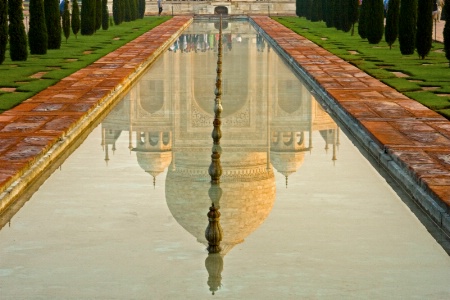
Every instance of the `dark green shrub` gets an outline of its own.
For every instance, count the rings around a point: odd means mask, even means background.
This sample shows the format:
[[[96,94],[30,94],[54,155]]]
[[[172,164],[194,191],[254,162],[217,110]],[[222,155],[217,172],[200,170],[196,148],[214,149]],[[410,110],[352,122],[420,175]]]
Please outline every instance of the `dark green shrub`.
[[[432,40],[433,22],[432,17],[433,5],[433,1],[437,0],[420,0],[418,3],[417,28],[416,39],[416,47],[419,57],[423,59],[428,55],[431,49],[432,45]]]
[[[7,4],[7,0],[0,0],[0,65],[4,62],[6,54],[6,48],[8,40],[8,23]]]
[[[324,16],[324,20],[328,28],[334,27],[334,16],[333,12],[334,2],[336,0],[325,0],[324,3],[325,9],[324,7],[325,12]]]
[[[317,22],[322,20],[322,14],[321,16],[322,6],[322,1],[320,0],[315,0],[313,1],[312,1],[310,17],[312,22]]]
[[[48,47],[48,37],[46,24],[45,20],[44,9],[44,5],[43,0],[30,0],[29,7],[29,19],[30,17],[29,26],[28,39],[29,43],[30,53],[33,54],[46,54]]]
[[[450,21],[446,21],[443,32],[444,46],[445,56],[449,62],[449,68],[450,66]],[[443,11],[445,14],[445,16],[450,16],[450,5],[446,4],[448,5],[444,5],[443,10]]]
[[[360,13],[358,23],[358,33],[359,35],[362,39],[366,39],[367,38],[366,27],[367,22],[366,15],[368,1],[362,1],[362,3],[360,7]]]
[[[103,15],[102,8],[102,0],[95,0],[95,30],[99,30],[101,28],[102,24],[102,13]]]
[[[102,28],[103,30],[107,30],[109,27],[109,13],[107,4],[107,0],[102,0]]]
[[[62,25],[64,36],[67,42],[68,39],[70,35],[71,25],[70,18],[69,5],[69,1],[71,0],[65,0],[64,3],[64,7],[62,19]]]
[[[132,3],[133,1],[133,10],[132,8],[133,14],[133,20],[137,20],[135,19],[139,18],[139,5],[138,0],[131,0]]]
[[[113,16],[114,24],[117,25],[121,24],[123,20],[123,15],[121,2],[124,0],[113,0],[113,8],[112,6],[113,12]]]
[[[93,35],[95,32],[96,13],[95,15],[96,8],[96,0],[82,0],[81,17],[81,35]]]
[[[126,4],[128,0],[120,0],[119,3],[121,14],[121,22],[124,22],[126,17],[126,14],[127,4]]]
[[[351,26],[352,32],[351,34],[353,37],[354,33],[354,27],[356,22],[358,22],[359,14],[359,0],[350,0],[349,11],[349,19]]]
[[[307,20],[311,20],[311,16],[313,0],[306,0],[305,5],[305,17]]]
[[[123,10],[124,14],[124,21],[126,22],[130,22],[131,20],[131,6],[130,4],[131,0],[123,0],[124,6]]]
[[[59,0],[44,0],[44,7],[46,24],[48,37],[48,49],[60,49],[61,45],[61,13],[59,7]]]
[[[146,7],[146,1],[144,0],[140,0],[138,1],[139,5],[139,13],[138,17],[142,19],[143,17],[144,19]]]
[[[9,31],[10,53],[10,57],[12,61],[26,61],[28,56],[27,43],[27,39],[23,19],[22,0],[9,0],[8,3],[9,25]]]
[[[399,40],[400,50],[403,55],[410,55],[414,53],[416,37],[417,15],[417,0],[402,0],[400,5],[399,24],[399,34],[398,38]]]
[[[343,14],[342,16],[344,8],[341,6],[345,5],[344,2],[346,0],[335,0],[333,4],[334,4],[334,10],[333,8],[334,14],[333,18],[334,20],[334,27],[339,30],[342,30]]]
[[[391,50],[393,44],[396,40],[398,36],[399,17],[400,1],[401,0],[389,0],[388,8],[387,13],[386,19],[385,34],[385,39]]]
[[[366,34],[369,44],[378,44],[381,40],[383,36],[384,28],[384,8],[382,0],[365,0],[362,2],[368,2],[367,11],[371,13],[365,15],[366,21]]]
[[[351,7],[352,3],[350,3],[354,0],[339,0],[341,1],[340,18],[339,25],[340,23],[340,30],[344,31],[345,32],[349,32],[352,26],[351,20],[350,19]]]
[[[77,35],[80,30],[80,12],[78,2],[77,0],[73,0],[72,3],[72,11],[71,26],[73,34],[77,37]]]
[[[136,1],[134,0],[129,0],[130,17],[130,21],[136,20],[137,12],[137,8]]]

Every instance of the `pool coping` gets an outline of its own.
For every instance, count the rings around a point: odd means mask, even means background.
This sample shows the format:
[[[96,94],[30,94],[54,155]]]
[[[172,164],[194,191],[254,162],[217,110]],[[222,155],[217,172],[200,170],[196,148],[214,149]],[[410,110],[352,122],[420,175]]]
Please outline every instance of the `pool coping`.
[[[12,109],[0,114],[0,217],[17,200],[22,193],[42,176],[52,163],[64,155],[65,151],[74,145],[77,138],[84,134],[92,124],[113,107],[119,97],[125,94],[131,86],[148,68],[158,57],[162,52],[166,50],[193,20],[192,16],[178,16],[172,18],[116,50],[106,55],[87,67],[82,69],[63,79],[59,82],[35,95]]]
[[[412,197],[446,233],[450,233],[450,218],[448,208],[450,201],[450,121],[377,80],[317,45],[266,16],[249,16],[250,22],[270,41],[272,45],[330,108],[329,112],[337,117],[354,134],[356,138],[376,159],[381,166],[405,189],[411,192]],[[153,62],[193,20],[192,16],[176,16],[95,62],[91,65],[65,78],[58,83],[32,97],[16,107],[0,115],[0,215],[56,160],[101,116],[107,112],[115,103]]]
[[[326,103],[328,112],[333,115],[353,134],[356,139],[375,159],[379,166],[385,170],[433,220],[448,236],[450,232],[450,218],[449,214],[450,194],[450,121],[414,100],[409,98],[317,45],[272,19],[256,16],[250,19],[259,30],[278,52],[305,81],[317,95]]]

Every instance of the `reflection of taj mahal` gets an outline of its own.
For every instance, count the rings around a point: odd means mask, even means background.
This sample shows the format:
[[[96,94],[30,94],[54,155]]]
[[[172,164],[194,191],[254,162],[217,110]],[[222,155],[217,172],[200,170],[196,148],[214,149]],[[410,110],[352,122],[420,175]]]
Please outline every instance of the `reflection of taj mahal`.
[[[207,0],[163,0],[163,14],[215,14],[226,14],[239,15],[251,13],[254,14],[264,14],[268,15],[273,14],[295,14],[295,1],[291,0],[220,0],[213,1]],[[156,0],[146,0],[146,14],[154,14],[158,11]]]
[[[223,150],[221,157],[223,172],[221,179],[222,197],[220,201],[221,223],[224,233],[222,244],[225,253],[256,229],[270,213],[275,199],[275,184],[274,169],[287,177],[301,167],[306,152],[312,151],[313,133],[317,130],[325,148],[333,147],[330,159],[336,159],[336,146],[338,142],[338,129],[334,122],[272,49],[267,45],[261,49],[261,40],[249,25],[242,23],[231,23],[224,33],[229,34],[232,47],[224,47],[223,66],[223,104],[221,145]],[[207,244],[204,233],[207,221],[205,216],[210,204],[208,194],[209,182],[208,167],[211,161],[212,131],[215,73],[217,57],[212,39],[208,51],[167,51],[130,91],[125,98],[102,123],[103,140],[107,159],[109,159],[108,151],[115,148],[115,141],[123,131],[128,131],[130,149],[135,153],[140,167],[154,178],[167,170],[165,185],[167,205],[178,223],[202,243]],[[216,32],[212,24],[198,24],[195,33],[187,32],[178,39],[177,43],[182,43],[192,34],[202,34],[205,39]]]

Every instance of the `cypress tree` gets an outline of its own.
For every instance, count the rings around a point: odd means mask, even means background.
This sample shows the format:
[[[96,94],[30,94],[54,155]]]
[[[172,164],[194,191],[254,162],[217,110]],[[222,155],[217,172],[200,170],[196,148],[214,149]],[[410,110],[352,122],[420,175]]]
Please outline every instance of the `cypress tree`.
[[[139,0],[139,18],[142,19],[143,19],[145,15],[146,5],[146,0]],[[297,1],[299,0],[295,0]]]
[[[378,44],[381,40],[383,36],[384,28],[384,8],[382,0],[363,0],[368,2],[367,11],[371,12],[365,15],[366,20],[366,33],[369,44]]]
[[[123,0],[124,5],[123,10],[124,16],[124,20],[125,22],[129,22],[131,21],[131,17],[130,2],[132,0]]]
[[[130,21],[136,20],[137,13],[137,9],[136,2],[135,0],[129,0],[129,3],[130,7],[129,5],[130,15]]]
[[[0,0],[0,65],[4,62],[6,54],[6,48],[8,40],[8,25],[7,4],[7,0]]]
[[[27,39],[23,19],[22,0],[8,0],[9,27],[10,55],[11,61],[26,61],[28,56],[27,43]]]
[[[350,1],[349,8],[349,21],[351,25],[351,29],[352,29],[351,33],[352,37],[354,34],[354,30],[355,24],[358,20],[359,14],[359,0],[348,0]]]
[[[358,32],[359,36],[363,39],[366,39],[367,37],[366,30],[366,26],[367,22],[366,17],[367,5],[368,1],[362,1],[361,7],[360,8],[360,12],[358,24]]]
[[[138,0],[132,0],[134,8],[133,11],[134,12],[133,15],[133,20],[136,20],[139,16],[139,5]]]
[[[122,23],[123,18],[122,15],[121,3],[120,2],[124,0],[113,0],[113,8],[112,6],[113,12],[113,16],[114,24],[116,25],[120,25],[118,24]],[[298,0],[296,1],[300,1],[302,0]]]
[[[46,24],[48,37],[48,49],[59,49],[61,45],[61,14],[59,8],[59,0],[44,0],[44,7]]]
[[[314,0],[305,0],[304,7],[304,17],[308,20],[312,19],[311,18],[311,11],[312,1]]]
[[[417,0],[402,0],[400,5],[399,24],[399,35],[398,35],[400,50],[403,55],[410,55],[414,53],[415,46],[415,42],[417,19]]]
[[[325,3],[324,5],[325,0],[316,0],[319,2],[318,7],[318,13],[319,21],[323,21],[324,19],[324,7]]]
[[[353,0],[339,0],[341,1],[341,5],[340,22],[339,21],[340,26],[340,30],[346,32],[350,31],[352,24],[350,20],[351,5],[351,1]]]
[[[109,26],[109,15],[107,3],[107,0],[102,0],[102,29],[104,30],[108,30]]]
[[[296,12],[297,16],[301,17],[305,17],[306,13],[305,11],[306,9],[306,4],[308,0],[296,0]]]
[[[119,0],[120,13],[121,19],[121,23],[125,21],[126,15],[127,4],[126,4],[128,0]]]
[[[325,12],[324,20],[328,28],[334,27],[334,22],[333,18],[334,16],[333,12],[334,2],[336,0],[325,0],[324,4],[325,4]]]
[[[95,25],[96,17],[95,13],[96,5],[96,0],[82,0],[81,17],[81,23],[80,21],[81,29],[81,35],[93,35],[95,31]]]
[[[432,46],[432,38],[433,22],[432,18],[433,2],[434,0],[419,0],[418,3],[417,29],[416,40],[416,47],[419,57],[423,59],[428,55],[430,50]]]
[[[28,36],[30,52],[32,54],[46,54],[48,47],[48,37],[44,13],[44,5],[43,0],[30,0],[29,7],[29,29]]]
[[[389,0],[387,14],[386,18],[385,35],[385,40],[391,49],[392,48],[392,44],[396,41],[398,34],[399,18],[400,0]]]
[[[450,20],[448,21],[446,21],[443,32],[444,46],[445,56],[449,61],[449,68],[450,66]],[[450,5],[444,5],[443,10],[444,13],[447,19],[447,16],[450,16]]]
[[[320,13],[322,8],[321,7],[321,1],[319,0],[313,0],[311,4],[311,14],[310,14],[312,23],[313,22],[317,22],[322,20],[321,17]]]
[[[95,30],[99,30],[101,28],[102,24],[102,13],[103,15],[102,8],[102,0],[95,0]]]
[[[341,13],[340,8],[341,4],[341,0],[333,0],[332,5],[332,19],[333,25],[335,28],[340,30],[341,28],[341,22],[340,15]]]
[[[78,0],[73,0],[72,3],[72,12],[71,25],[72,31],[76,38],[77,38],[77,35],[80,30],[80,12],[78,2]]]
[[[69,3],[70,0],[65,0],[64,3],[64,7],[62,19],[62,24],[64,36],[67,42],[68,39],[70,35],[71,24],[70,20]]]

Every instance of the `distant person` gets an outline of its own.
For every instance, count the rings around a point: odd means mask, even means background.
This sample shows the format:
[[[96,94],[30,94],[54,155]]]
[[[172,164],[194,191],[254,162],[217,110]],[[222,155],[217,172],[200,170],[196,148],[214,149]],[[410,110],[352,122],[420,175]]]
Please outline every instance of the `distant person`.
[[[162,0],[157,0],[158,8],[158,16],[160,16],[163,10],[162,5]]]
[[[438,0],[434,0],[433,4],[432,15],[432,19],[435,21],[439,20],[438,19]]]
[[[440,22],[442,13],[443,5],[444,7],[444,0],[437,0],[437,14],[436,16],[437,22]]]

